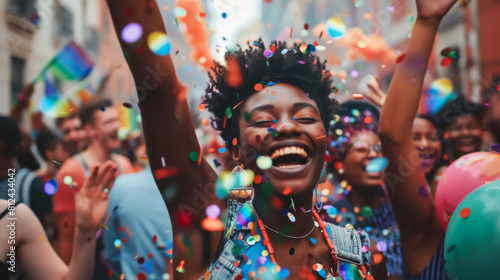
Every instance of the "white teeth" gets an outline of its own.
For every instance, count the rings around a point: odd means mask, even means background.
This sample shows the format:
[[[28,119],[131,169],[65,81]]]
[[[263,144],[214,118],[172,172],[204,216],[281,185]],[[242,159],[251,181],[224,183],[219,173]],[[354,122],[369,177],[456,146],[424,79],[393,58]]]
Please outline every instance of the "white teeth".
[[[273,152],[273,153],[270,158],[274,160],[275,158],[289,154],[295,154],[299,155],[303,157],[308,157],[308,156],[304,149],[299,147],[291,146],[293,147],[287,147],[279,149]]]
[[[301,165],[282,165],[284,166],[280,166],[277,168],[284,169],[291,169],[301,167]]]

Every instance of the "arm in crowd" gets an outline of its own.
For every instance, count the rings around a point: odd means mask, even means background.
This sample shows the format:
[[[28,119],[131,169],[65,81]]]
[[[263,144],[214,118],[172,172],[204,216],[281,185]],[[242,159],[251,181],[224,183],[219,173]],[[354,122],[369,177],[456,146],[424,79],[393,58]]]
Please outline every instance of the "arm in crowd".
[[[164,193],[169,187],[177,189],[173,198],[165,202],[172,218],[174,238],[180,234],[190,239],[193,248],[199,251],[189,258],[185,258],[174,247],[173,256],[173,266],[176,267],[182,260],[190,269],[183,274],[174,271],[174,279],[192,279],[201,276],[209,264],[210,257],[214,256],[221,239],[221,234],[210,234],[201,228],[205,207],[211,204],[217,204],[222,210],[226,207],[214,195],[216,173],[203,158],[191,118],[186,98],[187,88],[183,86],[177,77],[171,55],[160,56],[151,51],[147,43],[150,35],[154,32],[166,33],[166,29],[159,9],[155,1],[116,0],[107,0],[116,32],[119,39],[123,52],[128,54],[127,63],[133,75],[139,98],[145,138],[150,165],[160,192]],[[136,47],[121,40],[120,33],[131,22],[139,23],[143,28],[142,43],[145,51],[138,51]],[[194,161],[189,158],[194,152],[198,156]],[[190,225],[181,228],[178,222]],[[124,11],[130,14],[124,17]]]
[[[104,188],[111,188],[116,175],[116,167],[111,161],[99,166],[94,166],[83,186],[75,186],[76,222],[76,232],[74,238],[73,251],[69,266],[67,266],[51,247],[40,222],[27,206],[20,205],[18,211],[23,216],[18,219],[22,228],[18,247],[21,266],[30,269],[22,269],[28,279],[84,280],[92,278],[96,243],[96,233],[107,210],[109,203],[108,195],[104,192]]]
[[[416,274],[424,269],[443,239],[444,235],[437,218],[433,203],[430,197],[419,194],[419,188],[425,188],[426,184],[424,172],[419,165],[419,157],[412,140],[412,127],[418,108],[428,61],[432,50],[434,38],[441,20],[456,1],[450,0],[431,1],[427,0],[417,0],[418,15],[411,38],[404,53],[405,57],[403,61],[397,65],[396,72],[390,85],[380,118],[379,131],[382,142],[383,153],[389,160],[386,176],[386,183],[393,207],[401,232],[401,241],[403,249],[403,257],[410,275]]]

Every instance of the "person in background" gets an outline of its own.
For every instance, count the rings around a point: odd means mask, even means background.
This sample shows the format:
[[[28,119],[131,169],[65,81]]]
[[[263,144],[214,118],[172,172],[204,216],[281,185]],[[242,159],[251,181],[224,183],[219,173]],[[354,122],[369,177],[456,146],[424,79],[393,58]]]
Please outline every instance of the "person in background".
[[[45,168],[37,171],[36,173],[39,178],[41,178],[44,183],[54,178],[58,169],[65,160],[69,157],[69,153],[67,151],[64,147],[65,143],[53,133],[49,131],[43,131],[38,134],[35,142],[39,153],[45,161]]]
[[[140,273],[145,274],[148,279],[164,279],[164,272],[172,276],[171,254],[166,253],[172,249],[172,229],[168,211],[154,180],[150,169],[148,166],[143,170],[133,174],[123,174],[118,177],[109,196],[110,202],[107,215],[109,218],[106,225],[107,229],[104,239],[104,255],[113,272],[114,276],[118,277],[122,275],[127,279],[134,279]],[[144,141],[136,150],[145,150]],[[125,243],[120,241],[124,238],[129,240]],[[148,163],[144,159],[140,163]],[[135,258],[139,253],[139,259]]]
[[[469,153],[476,152],[481,150],[483,132],[481,128],[483,116],[483,108],[478,104],[466,100],[463,95],[459,95],[456,100],[446,105],[436,114],[435,118],[439,128],[443,130],[445,134],[444,136],[446,143],[448,157],[448,161],[452,162],[460,157]]]
[[[331,161],[327,164],[328,178],[333,180],[336,186],[335,195],[330,190],[327,195],[328,199],[323,205],[325,220],[344,227],[351,226],[357,229],[363,229],[368,233],[372,242],[372,252],[374,257],[373,268],[374,275],[380,274],[377,270],[386,270],[388,274],[388,279],[394,280],[403,278],[403,262],[401,252],[398,227],[383,184],[384,168],[375,166],[378,170],[370,169],[369,166],[374,159],[380,160],[382,156],[380,139],[376,133],[378,127],[379,111],[375,106],[363,101],[349,101],[341,104],[330,130],[329,138],[330,146],[328,151]],[[386,267],[380,268],[383,258]],[[341,197],[337,198],[340,193]]]
[[[56,125],[58,129],[61,133],[64,141],[67,146],[67,149],[70,154],[73,155],[84,150],[88,144],[87,140],[87,136],[83,128],[78,114],[71,114],[65,117],[60,117],[56,119]]]
[[[412,130],[411,133],[415,149],[418,153],[418,157],[420,161],[420,166],[425,173],[426,182],[432,198],[434,198],[437,186],[442,174],[443,174],[447,167],[447,163],[443,154],[446,149],[445,134],[442,129],[440,130],[435,118],[427,115],[422,115],[418,114],[413,120]],[[381,90],[381,85],[378,79],[367,84],[368,90],[365,96],[376,105],[381,108],[383,108],[386,98],[386,94]],[[448,112],[446,116],[448,119]]]
[[[18,93],[16,102],[11,109],[10,116],[19,127],[21,133],[20,140],[20,145],[17,146],[17,150],[15,156],[17,162],[20,167],[26,168],[33,171],[39,169],[40,165],[36,158],[31,150],[33,141],[30,135],[26,129],[22,125],[24,111],[29,107],[30,101],[34,91],[34,83],[27,83],[19,93]]]
[[[120,140],[118,136],[119,122],[118,115],[110,100],[101,100],[87,104],[80,109],[80,119],[84,129],[90,140],[90,145],[82,152],[73,156],[65,161],[57,173],[56,178],[58,189],[53,197],[54,219],[58,236],[56,243],[56,250],[65,263],[69,263],[72,254],[75,229],[76,227],[74,194],[70,187],[71,183],[75,182],[79,184],[83,184],[84,179],[90,171],[90,166],[110,160],[116,164],[119,173],[128,173],[132,169],[130,162],[123,156],[113,153],[114,150],[120,148]],[[107,278],[107,269],[100,255],[102,251],[102,243],[98,240],[95,273],[95,279]]]
[[[17,123],[11,118],[4,116],[0,116],[0,149],[0,199],[10,199],[8,189],[8,178],[7,174],[9,169],[15,169],[15,191],[15,197],[16,201],[21,201],[31,209],[44,227],[47,225],[47,218],[52,211],[52,197],[44,191],[44,182],[32,171],[26,168],[19,168],[13,163],[21,140],[21,132]]]
[[[489,131],[495,143],[500,143],[500,76],[495,76],[497,77],[493,77],[492,81],[489,87],[483,96],[486,104],[487,104],[487,112],[486,117],[487,121],[486,124]],[[487,148],[490,149],[489,145]]]
[[[46,279],[55,280],[87,280],[91,279],[94,266],[93,260],[96,241],[96,233],[108,208],[109,200],[105,190],[109,190],[112,186],[115,178],[116,166],[111,162],[107,162],[99,166],[93,166],[89,175],[82,185],[74,184],[76,217],[77,228],[75,232],[74,251],[70,264],[66,265],[55,252],[47,241],[47,238],[40,223],[30,209],[18,201],[14,203],[4,199],[0,199],[0,228],[7,229],[15,226],[15,243],[8,242],[12,240],[10,230],[0,230],[0,279],[5,280],[14,279],[19,271],[23,272],[23,279],[32,280]],[[10,171],[6,176],[12,178],[15,172]],[[9,218],[16,218],[15,222]],[[14,261],[10,255],[14,255]]]

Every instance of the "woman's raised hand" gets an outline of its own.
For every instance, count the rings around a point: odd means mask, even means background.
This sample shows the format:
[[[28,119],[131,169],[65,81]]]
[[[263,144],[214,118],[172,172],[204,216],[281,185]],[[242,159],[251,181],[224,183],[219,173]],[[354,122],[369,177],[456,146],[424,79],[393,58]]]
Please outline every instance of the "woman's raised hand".
[[[434,19],[441,20],[447,13],[451,8],[458,0],[416,0],[417,7],[418,13],[418,19]]]
[[[97,231],[108,209],[109,201],[108,193],[113,185],[116,176],[117,166],[111,161],[104,162],[104,164],[93,166],[90,173],[82,186],[75,186],[75,203],[76,221],[78,229]]]

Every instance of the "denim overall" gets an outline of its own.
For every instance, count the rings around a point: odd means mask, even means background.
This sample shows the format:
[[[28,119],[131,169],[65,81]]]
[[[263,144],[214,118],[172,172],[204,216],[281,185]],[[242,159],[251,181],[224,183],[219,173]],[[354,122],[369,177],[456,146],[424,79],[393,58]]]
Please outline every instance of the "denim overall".
[[[228,200],[227,219],[222,241],[217,255],[208,269],[210,275],[208,279],[200,278],[204,280],[214,280],[233,279],[238,275],[243,274],[243,278],[238,279],[251,280],[242,268],[245,260],[241,260],[241,254],[235,256],[235,252],[247,252],[252,246],[261,245],[262,240],[257,243],[253,242],[249,244],[248,240],[252,238],[251,230],[247,229],[242,229],[238,230],[234,228],[234,222],[239,211],[245,203],[251,203],[251,200],[244,203],[233,200]],[[327,223],[327,231],[332,242],[338,259],[338,270],[340,267],[340,275],[347,273],[353,273],[353,268],[350,266],[355,266],[355,273],[358,273],[357,267],[363,265],[369,273],[371,265],[371,253],[368,249],[371,245],[368,235],[363,231],[359,233],[353,229],[342,228],[329,223]],[[287,277],[275,272],[274,276],[256,274],[255,279],[259,278],[264,279],[283,279]],[[357,277],[351,278],[353,276],[343,275],[349,279],[363,279]],[[342,277],[328,278],[331,279],[345,279]],[[251,259],[252,263],[257,262],[257,259]],[[267,257],[266,263],[270,263]],[[346,269],[351,272],[345,272]],[[264,257],[260,256],[259,259]]]

